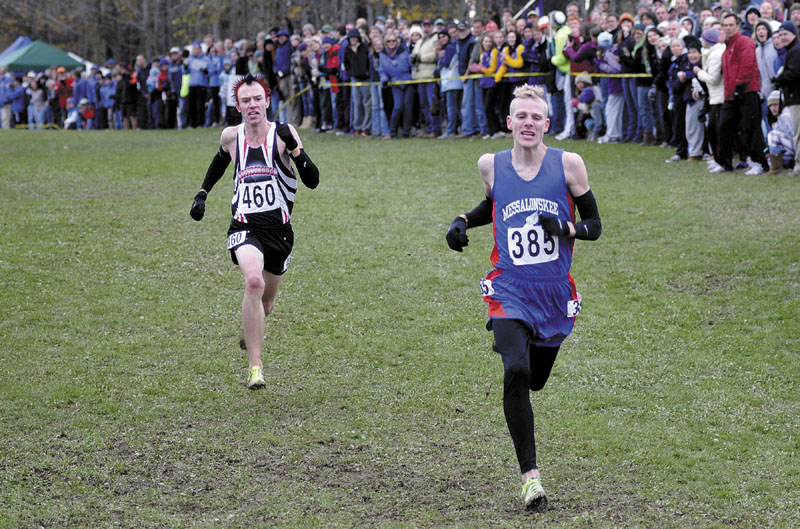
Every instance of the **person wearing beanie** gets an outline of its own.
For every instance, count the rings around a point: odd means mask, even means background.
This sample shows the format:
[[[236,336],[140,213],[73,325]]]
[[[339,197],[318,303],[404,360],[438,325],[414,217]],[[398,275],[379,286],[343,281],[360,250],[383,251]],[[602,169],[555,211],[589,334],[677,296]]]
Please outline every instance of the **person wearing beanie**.
[[[763,135],[761,131],[761,113],[759,97],[760,84],[754,41],[740,34],[741,26],[739,17],[732,13],[726,13],[722,19],[722,27],[726,37],[726,47],[722,57],[723,80],[725,93],[719,128],[719,152],[715,154],[715,159],[720,166],[711,170],[712,172],[733,171],[733,147],[739,133],[743,145],[752,160],[751,168],[745,173],[752,176],[768,171],[768,163],[764,154],[765,148]]]
[[[702,112],[704,107],[707,88],[695,77],[694,68],[701,66],[702,57],[701,53],[702,47],[700,39],[692,36],[685,37],[689,72],[685,73],[688,85],[686,92],[685,129],[689,161],[698,161],[702,159],[705,136],[705,118]]]
[[[775,80],[775,86],[781,90],[783,97],[783,102],[791,115],[795,150],[795,161],[793,173],[797,173],[800,169],[800,149],[796,149],[800,142],[800,43],[798,43],[798,31],[793,22],[789,20],[782,23],[778,32],[781,41],[785,50],[784,63]]]
[[[673,140],[676,145],[675,154],[665,161],[669,163],[688,159],[688,144],[686,136],[686,111],[687,103],[691,96],[691,79],[688,72],[693,72],[689,65],[687,50],[685,43],[687,39],[692,42],[691,38],[687,36],[682,39],[673,39],[670,44],[671,56],[671,64],[669,68],[667,85],[670,91],[670,108],[672,120],[672,134]]]
[[[784,107],[780,90],[774,90],[767,96],[767,111],[766,118],[768,130],[767,134],[768,156],[770,168],[769,174],[778,174],[785,168],[792,168],[795,164],[796,146],[794,142],[794,130],[791,115],[788,107]]]
[[[708,101],[709,105],[706,122],[706,135],[712,154],[716,156],[718,149],[718,128],[724,96],[724,92],[722,72],[722,55],[725,49],[724,34],[715,28],[708,28],[701,34],[701,42],[704,49],[701,67],[694,66],[694,72],[698,79],[706,85],[708,92]],[[708,170],[718,166],[716,160],[709,160]]]
[[[575,78],[575,82],[578,94],[577,101],[578,114],[576,118],[578,125],[578,129],[585,129],[587,133],[587,141],[593,142],[597,140],[600,131],[603,125],[603,111],[602,92],[600,87],[593,85],[591,76],[587,74],[580,74]]]

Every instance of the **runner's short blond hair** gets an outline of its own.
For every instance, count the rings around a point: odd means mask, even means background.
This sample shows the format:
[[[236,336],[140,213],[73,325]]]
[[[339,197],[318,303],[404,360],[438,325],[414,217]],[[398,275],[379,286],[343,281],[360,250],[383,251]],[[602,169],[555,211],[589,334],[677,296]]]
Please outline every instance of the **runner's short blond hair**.
[[[544,90],[541,86],[535,85],[523,84],[515,89],[513,92],[513,98],[511,102],[511,106],[514,107],[514,102],[518,99],[538,99],[544,103],[547,113],[549,113],[549,107]],[[510,109],[510,114],[514,111]]]

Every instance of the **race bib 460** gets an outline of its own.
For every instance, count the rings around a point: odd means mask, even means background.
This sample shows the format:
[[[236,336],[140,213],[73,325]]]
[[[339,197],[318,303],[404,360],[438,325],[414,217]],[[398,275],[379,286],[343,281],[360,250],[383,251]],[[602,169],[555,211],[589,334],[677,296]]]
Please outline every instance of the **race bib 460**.
[[[280,207],[277,199],[274,181],[270,179],[264,181],[245,183],[240,184],[237,191],[236,201],[237,205],[236,210],[237,214],[248,214],[269,211]]]

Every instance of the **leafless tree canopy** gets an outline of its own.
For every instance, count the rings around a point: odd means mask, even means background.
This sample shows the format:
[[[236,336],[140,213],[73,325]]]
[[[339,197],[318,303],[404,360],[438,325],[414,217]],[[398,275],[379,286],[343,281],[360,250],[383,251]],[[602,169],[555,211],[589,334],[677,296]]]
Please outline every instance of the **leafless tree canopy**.
[[[477,18],[497,18],[504,8],[510,8],[516,12],[525,5],[526,0],[446,0],[426,1],[404,0],[69,0],[65,2],[38,0],[4,0],[0,5],[0,51],[21,35],[51,43],[100,64],[109,58],[128,61],[140,53],[150,57],[165,53],[172,46],[186,44],[207,34],[219,39],[254,39],[258,32],[275,27],[286,27],[288,19],[296,29],[309,22],[317,28],[326,23],[341,24],[354,21],[361,16],[372,22],[379,15],[399,15],[411,21],[425,17],[466,20],[472,7]],[[545,10],[563,9],[567,1],[543,0]],[[612,1],[612,6],[633,8],[633,0]]]

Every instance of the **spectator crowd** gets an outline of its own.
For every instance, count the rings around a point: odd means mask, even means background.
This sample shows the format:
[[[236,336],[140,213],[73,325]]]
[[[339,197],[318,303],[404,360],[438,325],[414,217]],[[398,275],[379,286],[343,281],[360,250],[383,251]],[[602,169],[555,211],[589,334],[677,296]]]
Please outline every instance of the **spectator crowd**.
[[[524,83],[542,85],[548,97],[551,123],[548,133],[560,140],[581,139],[603,143],[632,142],[675,150],[668,163],[705,160],[711,173],[746,169],[750,175],[796,167],[800,135],[800,4],[785,5],[781,0],[716,1],[704,8],[694,1],[695,13],[686,0],[643,0],[632,13],[612,11],[608,0],[597,0],[587,14],[576,1],[543,16],[533,10],[516,19],[508,8],[498,20],[447,21],[441,18],[412,21],[380,15],[371,23],[361,17],[352,23],[294,28],[291,22],[258,34],[254,40],[216,40],[211,35],[157,57],[138,56],[132,63],[112,60],[90,72],[52,68],[40,73],[12,74],[0,68],[1,127],[84,129],[162,129],[209,127],[240,123],[231,88],[238,78],[248,73],[264,75],[272,89],[271,118],[313,131],[388,139],[418,136],[429,138],[500,138],[509,133],[505,122],[513,89]]]

